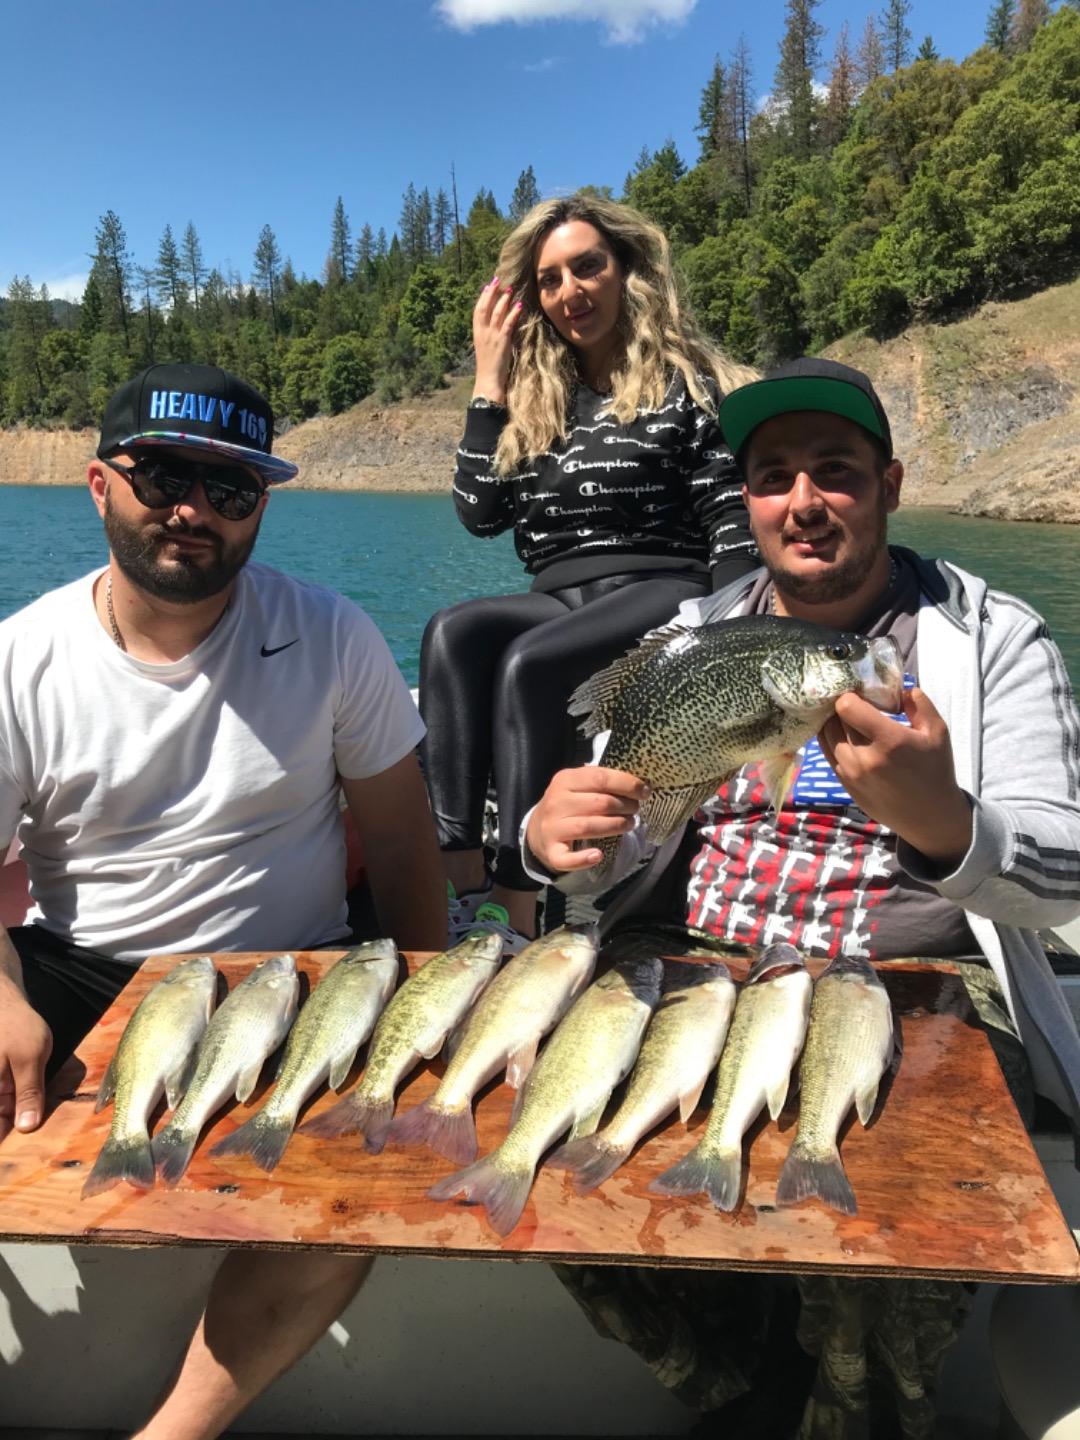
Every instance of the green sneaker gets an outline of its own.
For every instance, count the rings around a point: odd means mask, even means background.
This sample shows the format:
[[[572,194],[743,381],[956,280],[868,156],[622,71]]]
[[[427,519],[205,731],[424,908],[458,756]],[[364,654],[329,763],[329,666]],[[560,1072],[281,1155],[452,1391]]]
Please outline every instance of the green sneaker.
[[[532,942],[530,938],[515,930],[509,923],[509,913],[503,906],[490,902],[485,902],[478,906],[473,920],[466,929],[470,932],[481,930],[499,934],[504,939],[504,955],[516,955]]]

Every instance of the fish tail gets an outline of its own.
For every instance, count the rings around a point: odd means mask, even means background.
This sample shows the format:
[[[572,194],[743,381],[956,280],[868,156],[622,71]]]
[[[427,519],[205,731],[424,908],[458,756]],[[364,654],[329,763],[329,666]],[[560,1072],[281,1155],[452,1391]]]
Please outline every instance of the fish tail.
[[[438,1183],[427,1192],[432,1199],[448,1200],[460,1195],[468,1204],[483,1205],[487,1211],[489,1222],[500,1236],[507,1236],[515,1227],[527,1202],[535,1172],[528,1163],[513,1165],[499,1159],[499,1150]]]
[[[453,1163],[464,1166],[475,1160],[478,1152],[478,1146],[474,1119],[470,1104],[460,1108],[437,1106],[429,1099],[395,1119],[390,1127],[389,1138],[403,1145],[427,1145]]]
[[[152,1155],[159,1176],[164,1184],[171,1187],[176,1185],[184,1174],[190,1162],[198,1136],[169,1124],[152,1141]]]
[[[281,1158],[292,1135],[294,1118],[288,1115],[275,1115],[261,1110],[211,1149],[210,1154],[215,1157],[250,1155],[255,1164],[268,1173],[274,1170]]]
[[[82,1194],[84,1198],[99,1194],[124,1180],[139,1190],[150,1190],[154,1185],[155,1176],[149,1136],[144,1134],[107,1138],[92,1170],[84,1183]]]
[[[609,1144],[594,1135],[571,1141],[561,1147],[546,1162],[549,1167],[567,1171],[571,1176],[572,1182],[577,1193],[584,1194],[594,1189],[610,1177],[622,1164],[629,1154],[632,1147],[622,1147]]]
[[[856,1200],[836,1148],[824,1156],[813,1154],[795,1142],[790,1149],[782,1168],[777,1187],[776,1200],[777,1205],[791,1205],[809,1197],[817,1197],[825,1204],[842,1213],[852,1215],[857,1213]]]
[[[684,1157],[651,1182],[648,1188],[655,1193],[674,1195],[692,1195],[703,1192],[707,1194],[716,1208],[726,1212],[734,1211],[738,1203],[742,1182],[742,1150],[716,1150],[699,1144]]]
[[[300,1133],[322,1138],[335,1138],[356,1133],[360,1125],[354,1094],[350,1094],[323,1113],[305,1121],[299,1128]]]

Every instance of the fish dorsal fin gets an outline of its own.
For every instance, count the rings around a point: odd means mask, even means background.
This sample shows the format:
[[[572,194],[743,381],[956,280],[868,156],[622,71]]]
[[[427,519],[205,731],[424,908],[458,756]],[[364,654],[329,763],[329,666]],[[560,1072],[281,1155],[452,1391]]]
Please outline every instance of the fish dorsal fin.
[[[97,1093],[95,1104],[95,1113],[100,1112],[109,1102],[115,1093],[117,1073],[117,1064],[116,1055],[114,1055],[108,1066]]]
[[[653,657],[673,640],[681,636],[695,636],[695,628],[675,623],[651,631],[639,641],[637,646],[585,681],[573,692],[567,708],[570,715],[587,717],[580,728],[585,736],[590,738],[612,727],[614,702],[625,686]]]
[[[727,777],[678,788],[667,788],[655,791],[641,806],[641,818],[646,827],[650,841],[659,845],[689,820],[698,808],[714,794]]]

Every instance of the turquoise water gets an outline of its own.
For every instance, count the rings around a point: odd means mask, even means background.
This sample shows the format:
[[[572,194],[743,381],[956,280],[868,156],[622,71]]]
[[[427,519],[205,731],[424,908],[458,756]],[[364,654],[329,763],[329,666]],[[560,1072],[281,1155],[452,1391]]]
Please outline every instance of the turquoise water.
[[[258,558],[287,571],[340,590],[361,604],[381,627],[409,683],[416,684],[420,639],[425,621],[436,609],[459,599],[526,588],[509,536],[480,542],[459,525],[448,496],[277,491],[271,498],[256,550]],[[939,511],[910,510],[890,519],[890,538],[927,554],[943,555],[1030,602],[1046,617],[1067,661],[1074,685],[1080,685],[1080,528],[1067,526],[1032,525],[958,518]],[[0,487],[0,533],[4,538],[4,563],[0,571],[0,617],[8,615],[44,591],[75,578],[105,560],[101,524],[85,487]]]

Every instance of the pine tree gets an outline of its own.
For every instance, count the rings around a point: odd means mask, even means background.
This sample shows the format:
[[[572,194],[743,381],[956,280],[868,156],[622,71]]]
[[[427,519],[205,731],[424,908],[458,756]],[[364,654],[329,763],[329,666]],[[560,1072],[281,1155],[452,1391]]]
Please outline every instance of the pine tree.
[[[254,257],[253,279],[256,287],[269,301],[271,313],[272,332],[276,340],[278,330],[277,303],[281,266],[281,254],[276,237],[269,224],[264,224],[259,234]]]
[[[334,279],[345,284],[349,279],[352,250],[351,229],[340,194],[335,205],[332,220],[330,251],[328,259],[328,279]]]
[[[783,115],[783,126],[791,153],[798,157],[806,157],[813,148],[816,113],[814,90],[814,76],[820,60],[820,44],[824,29],[814,18],[814,12],[821,0],[786,0],[787,16],[774,83],[774,96]]]
[[[719,157],[724,147],[723,142],[724,133],[730,118],[731,105],[728,90],[728,77],[726,68],[717,57],[709,78],[703,91],[699,107],[698,125],[695,132],[700,142],[700,159],[705,161]]]
[[[912,36],[906,20],[911,11],[911,0],[889,0],[881,18],[881,39],[887,68],[893,73],[904,67],[910,59]]]
[[[132,262],[127,247],[126,235],[119,217],[110,210],[100,219],[96,233],[92,272],[96,277],[103,303],[103,320],[106,328],[121,331],[126,349],[130,346],[129,321],[131,306],[130,288]]]
[[[850,48],[847,23],[843,22],[838,35],[831,68],[823,125],[825,140],[830,148],[839,143],[846,133],[857,96],[858,88],[855,63]]]
[[[986,43],[993,49],[1004,54],[1008,49],[1016,7],[1016,0],[995,0],[988,17],[986,31]]]
[[[403,254],[408,264],[413,265],[420,259],[417,243],[417,193],[414,183],[410,181],[403,197],[397,234]]]
[[[380,226],[376,239],[375,255],[378,260],[386,260],[389,248],[385,228]]]
[[[168,305],[173,313],[177,313],[186,300],[186,288],[183,277],[180,255],[171,230],[171,225],[167,224],[160,241],[154,280],[159,302]]]
[[[917,61],[927,61],[933,63],[938,63],[941,57],[935,46],[931,36],[927,35],[922,42],[916,54]]]
[[[82,296],[79,315],[79,336],[85,348],[101,328],[103,316],[103,305],[99,286],[93,273],[91,272]]]
[[[432,203],[429,189],[426,187],[418,194],[415,221],[415,240],[419,262],[424,262],[429,258],[433,250],[432,237]]]
[[[38,293],[28,276],[14,276],[8,290],[7,327],[6,408],[11,420],[41,414],[45,397],[46,383],[41,363],[40,348],[46,330],[51,327],[51,307],[45,287]]]
[[[452,235],[453,214],[449,199],[441,186],[434,197],[432,219],[432,244],[434,253],[438,256],[446,249]]]
[[[1048,0],[1019,0],[1011,29],[1009,47],[1012,53],[1021,53],[1029,47],[1036,33],[1049,19],[1051,13]]]
[[[356,250],[354,278],[362,288],[366,288],[372,277],[375,258],[375,244],[374,235],[370,224],[365,222],[356,243]]]
[[[192,297],[196,314],[200,314],[200,288],[205,284],[207,277],[199,238],[193,223],[189,221],[184,234],[181,250],[181,261],[186,281],[190,283]]]
[[[879,33],[873,17],[868,17],[856,55],[856,72],[860,89],[864,89],[885,73],[885,58]]]
[[[744,34],[740,36],[730,65],[728,84],[732,116],[732,129],[737,155],[737,174],[744,197],[745,211],[748,216],[751,208],[753,178],[750,145],[750,127],[754,109],[752,93],[752,68],[749,47]]]
[[[144,363],[148,365],[153,364],[156,358],[157,315],[154,309],[151,296],[153,288],[157,282],[157,273],[155,269],[139,265],[135,270],[142,299],[141,306],[143,313],[144,328],[143,333],[143,347]]]
[[[532,164],[520,173],[509,203],[509,217],[516,225],[540,200],[540,194]]]

